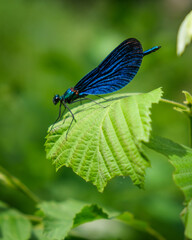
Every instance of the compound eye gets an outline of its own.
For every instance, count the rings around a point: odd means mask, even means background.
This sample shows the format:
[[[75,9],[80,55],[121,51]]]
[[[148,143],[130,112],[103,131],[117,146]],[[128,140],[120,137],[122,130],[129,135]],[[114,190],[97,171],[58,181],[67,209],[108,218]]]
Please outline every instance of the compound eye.
[[[53,102],[55,106],[60,100],[60,96],[59,95],[55,95],[53,98]]]

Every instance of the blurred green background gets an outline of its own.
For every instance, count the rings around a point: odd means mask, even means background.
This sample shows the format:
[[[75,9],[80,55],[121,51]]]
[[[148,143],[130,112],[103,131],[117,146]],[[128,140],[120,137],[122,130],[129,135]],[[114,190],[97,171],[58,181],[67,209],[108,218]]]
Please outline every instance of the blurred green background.
[[[150,158],[152,167],[147,170],[145,190],[141,190],[134,186],[128,177],[122,178],[116,178],[110,182],[103,193],[98,193],[95,187],[75,175],[70,168],[62,168],[57,174],[51,163],[45,157],[44,145],[48,127],[54,122],[58,115],[58,108],[53,105],[52,100],[54,93],[63,94],[66,89],[73,86],[87,73],[99,64],[107,54],[126,38],[134,37],[140,40],[145,50],[156,45],[162,45],[161,49],[157,52],[144,58],[142,65],[137,75],[131,83],[119,92],[147,92],[159,87],[163,87],[164,98],[183,102],[182,90],[192,91],[192,74],[191,61],[192,47],[189,46],[182,57],[176,57],[176,39],[178,28],[185,16],[192,8],[192,0],[164,0],[160,1],[148,0],[117,0],[99,0],[95,1],[77,0],[70,1],[60,0],[8,0],[0,2],[0,124],[0,164],[10,172],[21,180],[41,198],[45,200],[62,200],[73,198],[99,204],[105,207],[119,211],[131,211],[137,218],[149,221],[151,225],[168,239],[183,239],[183,225],[180,219],[179,215],[183,207],[183,194],[176,187],[172,179],[173,168],[164,157],[148,150],[148,157]],[[153,107],[152,116],[153,133],[169,138],[177,142],[188,145],[189,129],[187,118],[183,115],[173,110],[171,106],[162,103]],[[35,207],[33,203],[21,194],[0,185],[0,199],[26,213],[33,213]],[[130,239],[141,239],[141,235],[137,232],[129,229]],[[143,235],[143,239],[150,239]]]

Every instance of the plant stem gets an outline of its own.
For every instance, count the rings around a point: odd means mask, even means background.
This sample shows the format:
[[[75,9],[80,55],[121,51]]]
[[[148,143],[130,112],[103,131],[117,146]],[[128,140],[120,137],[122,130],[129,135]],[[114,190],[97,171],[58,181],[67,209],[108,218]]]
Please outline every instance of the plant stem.
[[[23,193],[24,194],[34,202],[37,203],[40,201],[38,197],[26,186],[18,179],[10,174],[8,171],[1,166],[0,167],[0,174],[1,172],[4,176],[4,178],[8,181],[4,181],[4,182],[8,182],[12,184],[7,184],[5,185],[11,186],[16,189]]]
[[[190,147],[192,147],[192,116],[189,116],[190,124],[190,134],[189,139],[190,143]]]
[[[33,222],[37,222],[37,223],[42,221],[42,218],[38,216],[32,215],[25,215],[28,219],[29,220]]]
[[[160,101],[163,102],[174,105],[175,106],[183,109],[187,109],[187,107],[183,104],[170,100],[162,98],[161,97]]]
[[[190,124],[190,128],[189,135],[190,133],[189,140],[189,146],[192,147],[192,116],[191,107],[188,106],[177,102],[165,99],[162,98],[160,101],[163,102],[174,105],[176,107],[180,107],[178,108],[183,109],[181,111],[185,112],[189,118]]]

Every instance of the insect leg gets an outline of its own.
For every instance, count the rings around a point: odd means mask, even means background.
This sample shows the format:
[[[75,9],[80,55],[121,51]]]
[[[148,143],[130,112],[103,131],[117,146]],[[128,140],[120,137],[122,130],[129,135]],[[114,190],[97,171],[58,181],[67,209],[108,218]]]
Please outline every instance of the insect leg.
[[[105,108],[107,107],[101,106],[103,105],[90,98],[85,97],[87,98],[82,98],[79,100],[74,101],[71,103],[75,103],[83,100],[88,100],[92,101],[96,104],[100,105],[101,107]]]
[[[84,100],[88,100],[85,98],[81,98],[78,100],[76,100],[70,103],[73,104],[71,103],[82,102]]]
[[[61,116],[61,108],[62,104],[60,102],[59,110],[59,114],[57,118],[53,124],[49,132],[49,134],[52,130],[55,124],[62,116],[66,108],[64,105],[65,108]]]
[[[73,113],[72,112],[65,102],[61,103],[63,104],[65,108],[67,108],[70,113],[71,113],[72,119],[72,120],[68,128],[66,135],[66,139],[67,139],[67,135],[68,135],[70,129],[73,122],[73,121],[77,121],[76,120]]]
[[[62,113],[60,118],[62,118],[66,109],[65,105],[64,108],[64,109]],[[63,125],[65,122],[65,117],[63,120]]]
[[[103,97],[99,95],[94,95],[96,96],[103,99],[103,100],[107,101],[108,100]]]
[[[104,108],[107,108],[105,107],[101,104],[94,100],[90,98],[87,98],[87,97],[83,99],[88,100],[95,102],[94,103],[99,105],[100,106]]]

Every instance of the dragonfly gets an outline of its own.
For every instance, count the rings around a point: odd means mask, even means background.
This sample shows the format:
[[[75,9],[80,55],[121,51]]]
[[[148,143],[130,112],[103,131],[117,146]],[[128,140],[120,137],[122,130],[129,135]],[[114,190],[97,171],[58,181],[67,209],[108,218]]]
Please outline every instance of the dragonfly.
[[[75,86],[70,88],[62,95],[57,94],[53,97],[53,101],[54,105],[60,104],[58,117],[55,122],[52,126],[61,118],[63,114],[66,109],[71,113],[72,119],[66,135],[67,135],[72,123],[75,119],[74,115],[68,105],[82,100],[91,99],[86,96],[91,95],[99,95],[111,93],[119,90],[126,86],[130,81],[134,78],[138,71],[142,62],[143,57],[149,54],[158,50],[161,46],[155,46],[145,51],[143,51],[141,43],[137,39],[133,38],[129,38],[124,41],[113,50],[98,66],[82,78]],[[64,106],[64,110],[61,115],[61,107]]]

